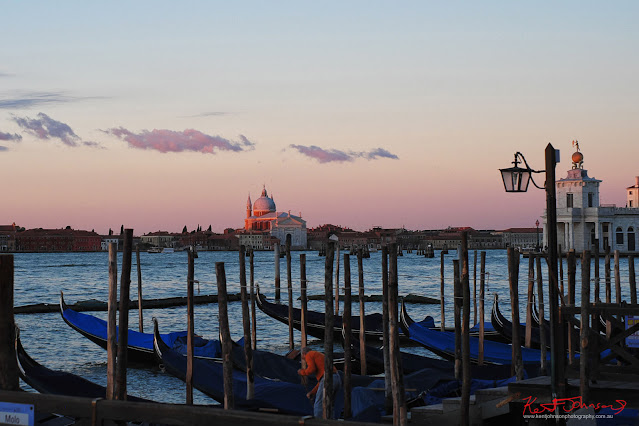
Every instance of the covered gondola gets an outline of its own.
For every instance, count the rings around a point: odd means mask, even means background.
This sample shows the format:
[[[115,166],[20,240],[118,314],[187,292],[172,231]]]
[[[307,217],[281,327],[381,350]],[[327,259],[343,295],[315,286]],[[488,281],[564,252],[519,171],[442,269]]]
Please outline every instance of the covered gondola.
[[[79,333],[104,349],[107,349],[107,322],[93,316],[75,311],[67,306],[61,291],[60,300],[61,315],[66,324]],[[128,342],[127,357],[129,361],[156,365],[157,361],[153,348],[153,334],[139,332],[128,329]],[[218,341],[209,341],[196,337],[195,346],[196,357],[219,357],[220,346]],[[187,331],[180,331],[161,335],[163,339],[169,347],[174,347],[181,352],[185,352],[185,344]]]
[[[494,301],[491,313],[491,321],[492,325],[507,341],[512,342],[512,321],[508,320],[500,311],[499,306],[498,295],[495,293]],[[538,322],[533,320],[531,323],[531,344],[533,348],[539,349],[541,340]],[[526,324],[520,324],[519,334],[520,346],[525,344]],[[545,346],[550,347],[549,331],[547,331],[545,338]]]
[[[300,382],[298,384],[264,378],[256,375],[254,385],[254,399],[246,400],[247,379],[245,372],[233,369],[233,391],[236,408],[248,410],[269,409],[282,413],[305,416],[313,414],[313,407],[306,395],[308,391]],[[202,392],[220,403],[224,403],[223,367],[221,363],[211,360],[193,358],[193,386]],[[185,381],[187,360],[185,356],[171,349],[161,337],[156,319],[154,319],[154,349],[167,372]]]
[[[106,398],[106,388],[74,374],[66,372],[53,370],[43,366],[28,355],[21,343],[19,333],[16,333],[15,348],[15,353],[20,376],[24,382],[40,393],[78,397],[95,398]],[[129,395],[127,395],[127,400],[132,401],[149,401],[144,399]]]
[[[404,331],[411,339],[425,347],[429,350],[445,359],[454,360],[455,355],[455,338],[454,333],[437,331],[424,327],[420,324],[413,321],[407,313],[405,304],[402,302],[400,320],[400,324]],[[493,364],[510,364],[512,361],[512,346],[508,344],[486,340],[484,342],[484,363]],[[540,364],[541,355],[539,350],[530,348],[521,348],[523,364],[533,364]],[[479,352],[479,339],[475,337],[470,337],[469,341],[470,345],[470,357],[472,362],[477,363]]]

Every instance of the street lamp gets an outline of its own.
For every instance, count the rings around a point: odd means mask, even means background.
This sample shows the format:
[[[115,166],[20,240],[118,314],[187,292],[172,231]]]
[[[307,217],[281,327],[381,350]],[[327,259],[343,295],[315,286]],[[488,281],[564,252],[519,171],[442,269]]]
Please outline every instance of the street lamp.
[[[537,240],[536,251],[540,251],[539,236],[539,227],[540,223],[538,219],[537,219],[535,223],[536,225],[536,232]]]
[[[506,192],[527,192],[528,183],[530,179],[537,188],[546,190],[546,203],[548,234],[548,249],[547,260],[549,272],[549,297],[551,361],[551,390],[553,399],[565,395],[564,369],[565,353],[563,342],[563,332],[555,329],[555,325],[559,323],[558,298],[558,260],[557,237],[556,204],[555,169],[559,160],[559,150],[555,150],[550,142],[545,149],[545,169],[546,179],[544,187],[538,186],[532,178],[532,173],[540,173],[545,171],[537,171],[530,168],[521,152],[515,153],[514,167],[504,169],[500,169]],[[519,162],[518,156],[527,168],[518,167]],[[558,383],[561,376],[562,382]]]

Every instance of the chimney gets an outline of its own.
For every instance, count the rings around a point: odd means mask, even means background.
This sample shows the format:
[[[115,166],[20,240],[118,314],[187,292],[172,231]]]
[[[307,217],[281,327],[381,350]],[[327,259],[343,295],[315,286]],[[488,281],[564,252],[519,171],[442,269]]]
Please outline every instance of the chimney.
[[[638,187],[639,187],[639,176],[636,176],[635,179],[635,186]]]

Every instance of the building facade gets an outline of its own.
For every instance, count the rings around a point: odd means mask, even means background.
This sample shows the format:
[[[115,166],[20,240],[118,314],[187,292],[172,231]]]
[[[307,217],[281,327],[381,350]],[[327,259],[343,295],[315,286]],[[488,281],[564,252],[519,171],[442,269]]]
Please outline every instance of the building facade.
[[[627,207],[620,207],[600,204],[599,187],[602,181],[588,176],[588,172],[583,167],[583,156],[577,143],[577,150],[572,156],[572,169],[568,171],[565,178],[556,181],[557,231],[557,240],[563,251],[573,249],[578,252],[585,250],[593,250],[597,244],[599,251],[604,251],[609,247],[611,251],[618,250],[624,253],[631,253],[636,252],[639,245],[637,239],[637,230],[639,226],[639,206],[636,199],[639,188],[639,178],[636,178],[635,185],[627,188]],[[544,212],[544,248],[548,243],[547,218]]]
[[[290,211],[286,212],[277,212],[275,203],[264,188],[260,197],[252,205],[250,195],[249,195],[246,208],[246,216],[244,230],[246,235],[253,235],[249,232],[260,231],[278,239],[281,245],[285,244],[287,235],[291,235],[291,247],[298,249],[306,249],[307,245],[307,236],[306,221],[299,216],[292,215]]]

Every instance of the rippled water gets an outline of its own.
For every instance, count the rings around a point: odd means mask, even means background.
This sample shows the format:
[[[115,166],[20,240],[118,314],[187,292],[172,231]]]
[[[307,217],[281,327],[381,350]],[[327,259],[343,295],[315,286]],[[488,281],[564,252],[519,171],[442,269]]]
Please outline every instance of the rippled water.
[[[64,291],[66,303],[92,299],[106,302],[108,293],[108,253],[75,253],[53,254],[19,253],[15,255],[15,306],[42,303],[58,303],[60,291]],[[57,313],[16,315],[16,321],[20,327],[23,344],[30,355],[45,366],[74,373],[101,384],[106,384],[106,352],[68,327]],[[186,296],[187,256],[185,252],[162,254],[140,253],[143,282],[143,299]],[[440,289],[440,260],[438,251],[433,259],[407,253],[398,258],[399,296],[411,293],[438,298]],[[131,368],[128,373],[128,389],[130,394],[163,402],[184,402],[185,384],[156,368]],[[217,294],[215,262],[224,262],[229,293],[239,293],[238,252],[200,252],[195,265],[195,279],[200,281],[200,294]],[[510,314],[506,250],[487,251],[486,320],[490,321],[490,305],[493,293],[500,294],[502,312]],[[284,354],[288,348],[288,327],[257,310],[258,347]],[[157,316],[162,332],[186,330],[186,307],[144,310],[144,331],[151,332],[151,317]],[[272,252],[255,252],[255,282],[272,301],[274,295],[274,257]],[[218,338],[218,305],[209,304],[195,306],[195,332],[207,338]],[[325,257],[319,257],[316,252],[306,252],[308,287],[308,294],[323,294]],[[381,294],[381,254],[377,252],[363,262],[366,294]],[[453,279],[452,260],[457,256],[454,250],[445,256],[446,298],[446,325],[453,325]],[[229,303],[229,317],[232,336],[237,339],[242,336],[241,303]],[[528,272],[528,259],[522,259],[519,274],[520,314],[523,322]],[[430,314],[439,321],[440,305],[414,305],[409,305],[409,313],[416,319]],[[299,252],[293,252],[292,278],[295,306],[299,306]],[[623,299],[629,300],[627,259],[621,259],[621,275]],[[287,299],[286,260],[280,259],[282,299]],[[136,299],[136,261],[133,255],[131,299]],[[351,272],[353,284],[357,284],[357,259],[351,256]],[[381,312],[381,303],[366,303],[367,313]],[[324,301],[309,301],[309,309],[324,311]],[[212,404],[213,400],[196,392],[195,403]],[[129,324],[137,330],[138,311],[131,310]],[[470,275],[471,295],[473,284],[473,250],[470,254]],[[577,303],[579,303],[580,269],[577,265]],[[603,262],[601,258],[601,296],[604,297]],[[94,312],[95,316],[106,319],[106,312]],[[543,271],[545,289],[547,270],[544,262]],[[342,288],[344,267],[342,261],[340,267]],[[295,330],[295,337],[299,342],[300,334]],[[358,306],[353,304],[353,313],[357,312]],[[612,297],[614,301],[614,272]],[[479,269],[476,282],[479,288]]]

